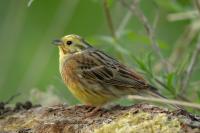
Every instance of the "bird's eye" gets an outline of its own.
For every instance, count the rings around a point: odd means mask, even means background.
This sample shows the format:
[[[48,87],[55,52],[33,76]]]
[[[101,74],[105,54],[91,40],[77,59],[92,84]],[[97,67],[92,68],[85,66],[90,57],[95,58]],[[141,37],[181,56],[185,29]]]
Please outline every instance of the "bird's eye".
[[[72,43],[72,41],[67,41],[66,43],[67,45],[71,45]]]

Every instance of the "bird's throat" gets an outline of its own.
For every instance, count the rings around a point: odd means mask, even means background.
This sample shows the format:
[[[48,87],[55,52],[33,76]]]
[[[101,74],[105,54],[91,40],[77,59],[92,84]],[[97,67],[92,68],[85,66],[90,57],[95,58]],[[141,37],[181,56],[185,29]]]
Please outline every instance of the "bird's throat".
[[[60,55],[64,55],[68,53],[67,52],[64,48],[60,47],[59,48],[59,53]]]

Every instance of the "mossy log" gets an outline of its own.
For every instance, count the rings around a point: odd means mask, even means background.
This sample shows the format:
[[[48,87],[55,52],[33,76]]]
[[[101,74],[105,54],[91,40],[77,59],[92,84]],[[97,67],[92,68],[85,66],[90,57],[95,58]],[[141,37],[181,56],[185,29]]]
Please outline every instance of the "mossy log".
[[[88,133],[92,132],[99,133],[137,133],[142,132],[155,133],[159,132],[172,133],[182,133],[186,132],[199,133],[200,131],[200,118],[180,110],[172,111],[151,105],[147,104],[137,104],[130,106],[119,106],[119,105],[112,107],[109,109],[101,109],[94,115],[86,117],[87,115],[93,108],[88,106],[80,105],[75,106],[57,105],[49,107],[35,107],[26,109],[22,109],[9,111],[0,115],[0,133],[64,133],[77,133],[75,132]]]

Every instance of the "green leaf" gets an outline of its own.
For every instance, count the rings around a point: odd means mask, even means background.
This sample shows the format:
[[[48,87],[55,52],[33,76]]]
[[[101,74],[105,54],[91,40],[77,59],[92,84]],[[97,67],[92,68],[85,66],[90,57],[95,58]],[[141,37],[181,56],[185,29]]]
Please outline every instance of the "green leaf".
[[[166,78],[167,78],[167,85],[169,89],[173,92],[175,92],[174,88],[174,84],[175,78],[176,76],[174,72],[170,73],[169,73]]]
[[[148,73],[153,77],[154,77],[153,74],[154,76],[152,69],[152,56],[153,52],[151,52],[147,54],[146,57],[146,61],[144,62],[147,62]]]

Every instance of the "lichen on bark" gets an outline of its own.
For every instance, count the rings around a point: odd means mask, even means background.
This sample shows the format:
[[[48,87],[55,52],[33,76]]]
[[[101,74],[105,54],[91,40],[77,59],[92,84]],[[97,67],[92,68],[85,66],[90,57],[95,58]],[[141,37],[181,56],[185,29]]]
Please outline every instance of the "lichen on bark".
[[[23,109],[16,111],[10,112],[0,115],[0,132],[8,133],[13,132],[21,132],[25,133],[32,132],[43,133],[50,132],[61,133],[59,132],[74,133],[79,132],[86,133],[90,132],[103,133],[121,133],[125,131],[128,132],[177,132],[200,132],[200,118],[196,116],[190,114],[184,111],[177,110],[175,111],[171,111],[147,104],[138,104],[130,106],[115,106],[108,109],[100,109],[94,116],[84,117],[94,108],[88,106],[80,105],[74,106],[58,105],[47,107],[36,107],[28,109]]]

